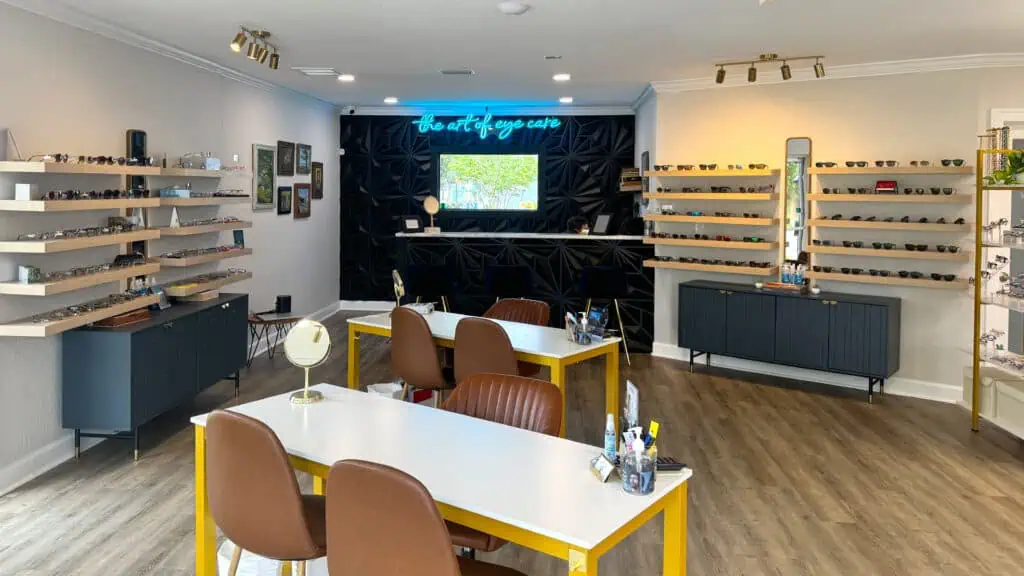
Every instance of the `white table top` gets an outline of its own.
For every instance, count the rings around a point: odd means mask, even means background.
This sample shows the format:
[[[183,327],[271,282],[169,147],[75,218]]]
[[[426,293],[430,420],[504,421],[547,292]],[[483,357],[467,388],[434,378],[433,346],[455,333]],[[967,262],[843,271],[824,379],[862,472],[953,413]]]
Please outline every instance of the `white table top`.
[[[498,239],[556,239],[592,241],[642,241],[645,237],[641,235],[586,235],[571,233],[535,233],[513,232],[460,232],[456,231],[442,232],[436,234],[398,232],[395,237],[420,238],[426,239],[433,238],[469,238]]]
[[[312,387],[325,395],[325,401],[306,406],[292,405],[286,393],[229,409],[265,422],[277,435],[288,453],[327,466],[344,459],[360,459],[396,467],[419,479],[437,501],[585,549],[591,549],[692,476],[691,470],[658,473],[654,494],[647,496],[626,495],[617,479],[602,485],[589,470],[589,460],[601,452],[600,448],[423,406],[325,384]],[[194,425],[205,426],[207,414],[191,418]]]
[[[621,338],[606,338],[601,343],[582,345],[570,342],[564,329],[498,320],[494,320],[505,330],[515,351],[553,358],[565,358],[613,343],[618,343]],[[435,338],[454,339],[456,326],[461,319],[469,317],[465,315],[436,311],[424,316]],[[390,312],[374,315],[349,319],[348,323],[390,330],[391,326]]]

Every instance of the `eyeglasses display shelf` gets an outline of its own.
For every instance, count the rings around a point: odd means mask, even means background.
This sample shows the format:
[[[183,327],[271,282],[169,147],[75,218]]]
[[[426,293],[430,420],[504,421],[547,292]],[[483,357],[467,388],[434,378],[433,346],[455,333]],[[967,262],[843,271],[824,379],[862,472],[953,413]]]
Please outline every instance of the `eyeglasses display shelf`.
[[[172,284],[165,285],[165,291],[168,296],[177,298],[181,298],[195,295],[200,293],[218,289],[224,286],[250,279],[254,276],[251,272],[242,272],[207,281],[200,281],[198,276],[193,283],[189,278],[177,281]]]
[[[49,296],[120,281],[140,276],[152,275],[160,271],[160,265],[155,263],[140,264],[140,265],[117,268],[97,273],[71,277],[55,281],[27,283],[13,282],[6,282],[0,283],[0,294],[7,295],[34,296]]]
[[[899,203],[922,204],[972,204],[974,197],[970,194],[935,195],[931,194],[914,195],[900,194],[812,194],[808,195],[808,200],[816,202],[867,203]]]
[[[774,201],[778,199],[778,193],[743,193],[739,192],[711,193],[685,192],[647,192],[642,195],[644,199],[655,200],[678,200],[691,201],[703,200],[746,201]]]
[[[935,223],[899,222],[836,220],[819,219],[810,222],[806,225],[811,228],[838,228],[895,230],[937,232],[958,232],[967,233],[973,230],[973,224],[941,224]]]
[[[61,212],[109,210],[143,208],[154,208],[160,205],[160,198],[129,198],[125,199],[99,199],[77,200],[0,200],[0,211],[27,212]]]
[[[179,236],[187,236],[245,229],[250,229],[254,223],[246,221],[234,221],[232,222],[224,222],[212,224],[174,227],[162,227],[158,228],[162,237]]]
[[[646,236],[643,241],[644,244],[672,246],[697,247],[763,251],[775,250],[779,245],[775,242],[755,242],[733,241],[705,240],[674,238],[657,238]]]
[[[657,214],[648,214],[643,217],[645,221],[686,223],[707,224],[722,224],[746,226],[773,226],[779,223],[777,218],[757,218],[735,217],[695,216],[690,216],[682,214],[675,215]]]
[[[649,170],[645,173],[645,177],[653,176],[658,177],[684,178],[733,177],[777,177],[781,174],[779,169],[757,169],[731,170],[724,168],[725,169],[707,170],[702,170],[698,169],[690,170],[663,170],[661,171]]]
[[[653,260],[645,260],[642,266],[650,268],[684,270],[722,273],[725,274],[738,274],[756,276],[773,276],[778,274],[778,267],[770,267],[764,268],[748,266],[737,266],[694,263],[674,262],[669,262]]]
[[[240,248],[179,258],[163,257],[154,258],[156,262],[165,267],[175,267],[180,268],[196,266],[202,264],[250,255],[254,252],[249,248]]]
[[[111,164],[78,163],[64,162],[16,161],[0,161],[0,173],[43,174],[88,175],[133,176],[144,176],[178,178],[220,178],[225,175],[221,170],[210,170],[179,168],[163,168],[156,166],[135,166]]]
[[[0,253],[41,254],[54,253],[98,247],[125,244],[138,241],[154,240],[160,237],[160,232],[154,228],[121,233],[46,240],[4,241],[0,241]]]
[[[812,254],[824,254],[892,258],[937,260],[961,262],[970,260],[970,253],[961,250],[955,253],[939,252],[935,250],[913,251],[902,249],[887,249],[861,248],[838,246],[812,246],[806,246],[805,251]]]
[[[173,198],[165,197],[160,199],[160,207],[182,207],[211,206],[237,204],[250,203],[252,199],[248,196],[210,196],[206,197],[182,198]]]
[[[828,167],[811,167],[807,170],[810,175],[824,176],[829,175],[877,175],[882,176],[893,175],[951,175],[966,176],[974,174],[974,168],[970,166],[936,166],[906,166],[884,167],[871,166],[863,167],[848,167],[844,166]]]
[[[966,290],[969,282],[965,279],[957,279],[950,281],[932,279],[927,277],[918,279],[910,278],[903,278],[891,275],[887,277],[879,276],[872,276],[866,272],[856,275],[852,274],[806,271],[805,277],[817,280],[821,280],[884,285],[928,288],[948,290]]]
[[[135,298],[130,301],[82,314],[48,322],[36,322],[29,318],[18,320],[0,325],[0,336],[7,337],[42,338],[52,336],[105,319],[153,305],[159,303],[159,297],[155,295],[148,295]]]

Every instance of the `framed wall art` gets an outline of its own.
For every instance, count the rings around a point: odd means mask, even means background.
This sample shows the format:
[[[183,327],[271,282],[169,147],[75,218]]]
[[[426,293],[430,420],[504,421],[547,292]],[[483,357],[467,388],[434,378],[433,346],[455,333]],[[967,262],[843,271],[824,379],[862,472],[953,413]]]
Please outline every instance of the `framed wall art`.
[[[293,176],[295,173],[295,144],[291,142],[277,141],[277,170],[278,176]]]
[[[277,188],[277,215],[288,214],[292,211],[292,186],[281,186]]]
[[[315,199],[323,199],[323,181],[324,171],[323,163],[319,162],[311,162],[312,172],[311,180],[312,198]]]
[[[274,208],[276,204],[276,177],[275,173],[276,165],[276,149],[272,146],[252,144],[252,167],[253,171],[252,194],[252,210],[269,210]]]
[[[300,144],[296,144],[296,163],[295,170],[296,174],[307,175],[311,173],[312,149],[310,145]]]
[[[309,183],[298,183],[294,185],[294,219],[308,218],[311,214],[311,187]]]

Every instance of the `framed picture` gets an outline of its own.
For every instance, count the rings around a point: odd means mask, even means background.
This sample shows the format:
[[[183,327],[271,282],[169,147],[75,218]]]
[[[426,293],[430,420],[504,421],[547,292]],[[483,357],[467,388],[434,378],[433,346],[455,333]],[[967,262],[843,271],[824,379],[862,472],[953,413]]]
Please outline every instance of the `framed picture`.
[[[288,214],[292,211],[292,186],[280,186],[277,190],[277,215]]]
[[[312,162],[312,174],[311,178],[312,196],[313,199],[323,199],[323,164],[319,162]]]
[[[294,219],[308,218],[311,214],[311,188],[309,183],[298,183],[294,185],[295,196],[294,201]]]
[[[295,173],[303,175],[307,175],[311,173],[312,149],[310,145],[301,144],[297,144]]]
[[[277,141],[277,170],[278,176],[293,176],[295,173],[295,144],[291,142]]]
[[[272,146],[252,144],[252,167],[253,171],[252,194],[252,210],[269,210],[274,208],[276,204],[276,177],[275,173],[276,163],[276,149]]]

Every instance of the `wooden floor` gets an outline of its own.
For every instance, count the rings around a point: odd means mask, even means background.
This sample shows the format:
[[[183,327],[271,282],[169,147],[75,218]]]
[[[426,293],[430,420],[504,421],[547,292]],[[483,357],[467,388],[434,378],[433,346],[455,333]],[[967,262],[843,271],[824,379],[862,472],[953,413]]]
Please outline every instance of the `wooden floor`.
[[[660,452],[686,462],[696,471],[690,487],[688,574],[867,575],[1024,575],[1024,467],[1019,444],[995,433],[970,434],[968,414],[962,408],[890,396],[871,406],[858,396],[807,391],[798,385],[724,372],[690,374],[682,363],[636,355],[625,371],[641,388],[643,417],[661,421]],[[163,417],[144,429],[142,459],[132,462],[130,443],[109,441],[0,499],[0,575],[57,576],[180,575],[193,574],[193,445],[190,414],[236,403],[227,381],[204,393],[194,405]],[[603,361],[591,361],[568,371],[568,437],[600,445],[603,423]],[[656,518],[600,560],[603,575],[657,575],[661,565],[661,519]],[[261,357],[243,377],[242,403],[298,387],[303,376],[280,356],[272,361]],[[564,563],[509,545],[489,558],[536,576],[567,574]],[[313,371],[313,380],[345,384],[346,356],[343,316],[328,321],[335,344],[331,362]],[[363,384],[388,378],[387,349],[384,339],[364,337],[361,364]]]

